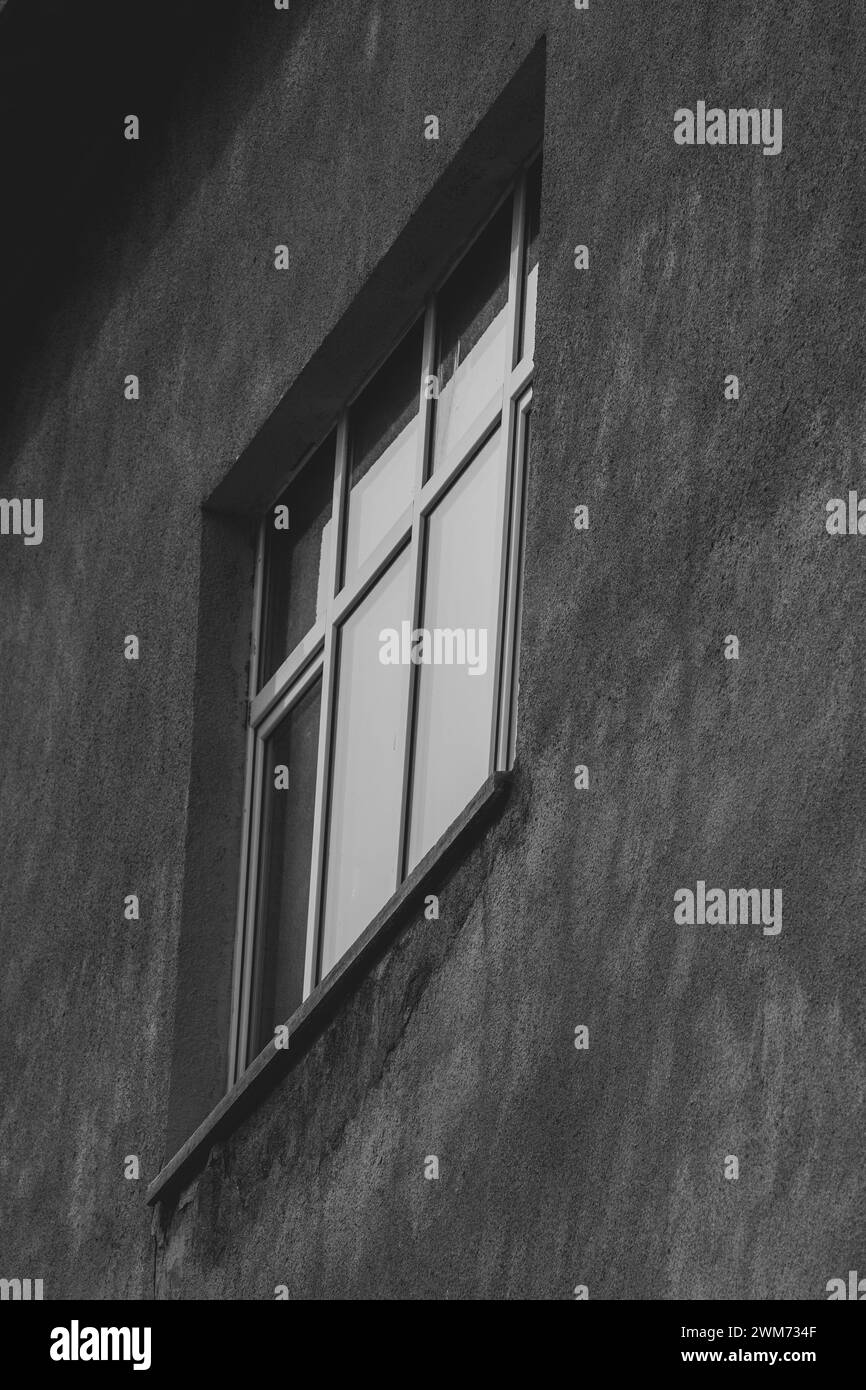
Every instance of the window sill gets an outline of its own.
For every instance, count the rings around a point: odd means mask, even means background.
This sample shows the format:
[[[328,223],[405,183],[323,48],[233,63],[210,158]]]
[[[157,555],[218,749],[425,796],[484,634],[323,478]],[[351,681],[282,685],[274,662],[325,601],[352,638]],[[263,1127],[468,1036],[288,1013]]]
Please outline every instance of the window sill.
[[[393,895],[354,944],[287,1022],[288,1044],[278,1049],[274,1040],[266,1046],[222,1100],[148,1186],[146,1198],[148,1206],[169,1199],[203,1167],[213,1144],[229,1135],[272,1087],[287,1073],[331,1019],[343,1001],[404,926],[426,892],[466,849],[473,838],[488,824],[505,800],[512,780],[509,773],[492,773],[471,802]]]

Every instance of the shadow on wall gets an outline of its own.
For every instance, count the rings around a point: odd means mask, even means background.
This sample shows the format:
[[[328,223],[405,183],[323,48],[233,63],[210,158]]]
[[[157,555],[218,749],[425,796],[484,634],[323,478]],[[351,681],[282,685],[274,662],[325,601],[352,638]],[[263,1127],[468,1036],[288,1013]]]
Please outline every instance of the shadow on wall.
[[[128,11],[114,0],[89,0],[87,7],[58,4],[53,0],[0,0],[0,149],[5,215],[0,224],[0,264],[14,269],[0,285],[0,428],[8,431],[3,453],[8,465],[26,435],[37,428],[45,403],[60,392],[73,366],[94,343],[120,278],[127,286],[219,155],[271,69],[285,60],[285,44],[274,44],[270,11],[214,0],[208,6],[205,28],[196,0],[152,0],[130,46]],[[164,179],[170,148],[177,129],[195,130],[195,160],[172,160],[170,188]],[[133,145],[123,137],[123,117],[136,112],[149,137]],[[284,27],[288,45],[298,43],[309,18],[301,11]],[[74,301],[73,331],[64,342],[59,314]],[[213,88],[223,94],[219,120],[205,119]],[[132,207],[138,243],[125,232]],[[119,245],[125,246],[123,264],[114,258]],[[50,360],[51,381],[39,360]]]

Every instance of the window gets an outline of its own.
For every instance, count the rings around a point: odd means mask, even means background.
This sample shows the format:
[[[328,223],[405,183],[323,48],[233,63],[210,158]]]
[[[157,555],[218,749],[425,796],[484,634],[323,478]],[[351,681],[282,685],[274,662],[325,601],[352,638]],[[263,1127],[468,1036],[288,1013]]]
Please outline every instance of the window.
[[[262,521],[257,572],[250,701],[244,843],[234,987],[234,1031],[230,1081],[234,1080],[339,960],[494,771],[510,766],[514,753],[523,497],[530,423],[537,286],[541,156],[530,166],[370,381],[292,478]]]

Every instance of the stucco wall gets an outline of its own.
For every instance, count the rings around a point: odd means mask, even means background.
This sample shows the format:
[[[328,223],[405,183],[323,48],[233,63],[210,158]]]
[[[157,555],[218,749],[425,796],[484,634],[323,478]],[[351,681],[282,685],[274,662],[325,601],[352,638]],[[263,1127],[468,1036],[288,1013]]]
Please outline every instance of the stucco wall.
[[[810,1298],[864,1259],[864,753],[860,615],[866,592],[860,537],[829,538],[823,506],[859,483],[863,430],[862,80],[866,27],[854,4],[593,1],[585,14],[563,0],[324,0],[254,17],[224,66],[196,78],[178,101],[169,143],[108,238],[93,230],[96,272],[68,293],[0,445],[2,494],[45,498],[44,544],[0,540],[3,609],[0,929],[3,941],[0,1274],[44,1278],[46,1297],[270,1297],[280,1283],[295,1297],[568,1297],[583,1282],[593,1298]],[[143,1203],[144,1187],[163,1163],[178,950],[187,880],[204,501],[342,314],[541,34],[547,35],[545,162],[533,457],[529,484],[517,777],[506,811],[442,889],[442,920],[409,928],[312,1049],[184,1193],[166,1228]],[[784,151],[676,147],[672,112],[697,102],[784,109]],[[674,927],[673,892],[696,881],[783,889],[784,930]],[[141,894],[142,923],[122,922],[123,896]],[[125,373],[141,374],[142,401],[123,402]],[[428,111],[443,122],[439,144],[421,138]],[[124,634],[141,636],[141,661],[123,660]],[[273,246],[290,245],[291,270],[273,271]],[[141,1156],[142,1181],[123,1179],[126,1154]],[[573,790],[574,764],[590,766],[590,791]],[[722,399],[727,372],[740,375],[741,400]],[[587,534],[571,525],[576,503],[591,507]],[[248,573],[237,563],[238,612],[248,600]],[[575,243],[591,248],[588,272],[573,269]],[[739,635],[740,661],[723,660],[725,635]],[[439,1155],[440,1181],[423,1180],[426,1154]],[[739,1181],[722,1178],[727,1154],[740,1156]],[[579,1023],[590,1026],[589,1051],[572,1046]]]

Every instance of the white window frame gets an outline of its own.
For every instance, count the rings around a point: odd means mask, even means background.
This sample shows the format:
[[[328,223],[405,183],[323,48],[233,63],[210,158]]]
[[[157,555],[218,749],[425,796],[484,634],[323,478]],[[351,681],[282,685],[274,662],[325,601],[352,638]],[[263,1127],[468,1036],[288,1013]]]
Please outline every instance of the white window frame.
[[[326,610],[262,687],[256,689],[262,639],[266,531],[275,503],[317,450],[311,450],[287,479],[262,519],[258,535],[254,590],[240,880],[233,976],[228,1085],[234,1085],[254,1057],[249,1052],[250,1025],[256,1003],[252,997],[258,911],[261,815],[264,798],[264,756],[266,740],[283,717],[319,678],[322,684],[303,994],[305,1000],[316,986],[326,864],[326,804],[331,781],[340,626],[366,597],[399,553],[408,547],[413,577],[413,627],[420,626],[424,600],[423,571],[425,526],[433,509],[497,428],[506,471],[505,528],[501,547],[498,617],[495,647],[495,698],[488,771],[508,769],[514,757],[527,419],[531,403],[534,353],[518,361],[526,280],[527,173],[541,151],[536,151],[473,239],[464,247],[424,307],[421,395],[413,501],[360,568],[338,592],[349,488],[349,422],[351,406],[376,374],[375,370],[342,411],[337,427],[329,548]],[[480,410],[459,441],[432,471],[434,403],[423,389],[423,380],[435,374],[437,296],[452,272],[506,202],[514,197],[504,351],[506,364],[502,392]],[[403,727],[403,774],[396,890],[406,877],[411,778],[411,748],[419,668],[410,665],[407,715]]]

